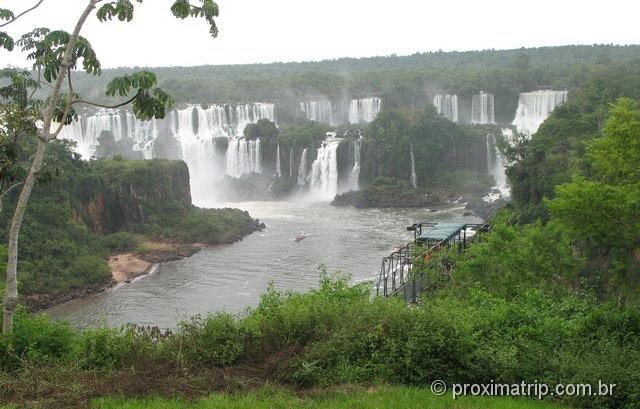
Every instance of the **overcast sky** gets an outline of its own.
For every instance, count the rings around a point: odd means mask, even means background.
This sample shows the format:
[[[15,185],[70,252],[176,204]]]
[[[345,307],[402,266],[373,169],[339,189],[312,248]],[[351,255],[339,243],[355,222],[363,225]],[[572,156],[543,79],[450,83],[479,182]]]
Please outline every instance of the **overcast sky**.
[[[423,51],[497,49],[573,44],[613,43],[618,44],[640,44],[640,0],[595,1],[591,0],[537,0],[533,1],[461,0],[436,1],[422,0],[219,0],[220,14],[218,21],[220,36],[216,39],[210,39],[205,21],[195,20],[177,21],[169,11],[171,0],[145,0],[144,5],[137,5],[135,17],[131,23],[98,23],[94,16],[81,32],[92,42],[104,67],[133,66],[187,66],[209,64],[228,64],[285,61],[301,61],[396,54],[405,55]],[[8,26],[9,32],[15,35],[40,26],[71,31],[86,0],[46,0],[40,9]],[[0,52],[0,67],[8,64],[26,66],[27,62],[21,54]],[[37,0],[0,0],[0,6],[20,11]]]

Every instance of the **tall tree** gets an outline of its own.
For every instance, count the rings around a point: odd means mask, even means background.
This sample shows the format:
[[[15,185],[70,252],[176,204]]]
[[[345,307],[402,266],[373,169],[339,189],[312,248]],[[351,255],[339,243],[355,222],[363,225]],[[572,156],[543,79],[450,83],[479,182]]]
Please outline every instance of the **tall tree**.
[[[82,70],[91,75],[101,75],[100,62],[89,41],[80,35],[84,23],[93,15],[101,22],[108,22],[114,19],[128,23],[133,19],[135,6],[131,0],[85,0],[86,4],[71,33],[60,30],[53,31],[46,28],[38,28],[26,33],[16,40],[5,31],[0,31],[0,47],[11,53],[17,48],[27,53],[27,58],[33,61],[33,74],[9,68],[0,70],[0,109],[0,147],[6,157],[12,158],[8,150],[21,142],[17,138],[33,136],[38,138],[24,181],[20,181],[21,190],[14,210],[9,235],[5,294],[3,306],[3,334],[12,331],[14,312],[18,302],[17,279],[18,244],[21,226],[30,196],[44,164],[45,150],[48,143],[57,138],[63,128],[77,118],[75,106],[82,104],[108,108],[116,108],[131,104],[135,116],[140,119],[163,118],[167,109],[173,105],[173,99],[157,85],[157,78],[152,72],[142,71],[115,78],[107,85],[106,93],[108,97],[119,97],[126,100],[110,106],[89,102],[74,92],[72,74],[82,62]],[[209,32],[214,38],[219,33],[214,19],[218,16],[218,5],[212,0],[197,0],[198,5],[193,5],[190,0],[174,0],[170,10],[175,17],[181,19],[192,17],[205,19],[209,26]],[[16,14],[12,10],[0,8],[0,30],[26,14],[36,12],[44,0],[39,0],[32,6]],[[16,160],[8,160],[7,165],[14,165]],[[45,93],[45,98],[35,97]],[[139,4],[144,0],[134,0]]]

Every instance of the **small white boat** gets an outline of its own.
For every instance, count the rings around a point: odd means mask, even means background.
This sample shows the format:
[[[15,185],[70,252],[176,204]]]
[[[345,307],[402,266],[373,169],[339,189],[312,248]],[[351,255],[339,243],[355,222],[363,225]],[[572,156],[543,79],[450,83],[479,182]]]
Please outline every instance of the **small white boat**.
[[[294,238],[295,241],[298,242],[306,238],[307,236],[306,232],[300,231]]]

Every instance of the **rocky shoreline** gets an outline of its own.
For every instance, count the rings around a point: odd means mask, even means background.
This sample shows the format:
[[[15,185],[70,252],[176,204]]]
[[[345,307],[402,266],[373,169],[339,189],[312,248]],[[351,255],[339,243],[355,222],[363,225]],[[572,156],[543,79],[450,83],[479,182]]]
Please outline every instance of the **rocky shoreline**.
[[[88,285],[55,294],[28,294],[24,296],[23,300],[29,312],[37,312],[74,300],[84,298],[107,291],[122,282],[128,283],[135,278],[149,273],[154,265],[166,262],[175,261],[190,257],[203,249],[222,244],[231,244],[241,240],[246,236],[254,232],[263,230],[266,226],[256,219],[241,233],[217,243],[175,243],[147,241],[144,251],[137,253],[127,253],[114,255],[108,260],[112,271],[112,278],[101,282]]]

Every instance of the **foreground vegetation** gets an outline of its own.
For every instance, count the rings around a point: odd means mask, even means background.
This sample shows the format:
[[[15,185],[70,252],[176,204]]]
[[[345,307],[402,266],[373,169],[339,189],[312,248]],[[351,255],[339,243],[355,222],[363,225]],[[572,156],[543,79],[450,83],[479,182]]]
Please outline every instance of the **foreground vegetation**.
[[[253,393],[244,393],[236,395],[218,394],[192,402],[179,399],[168,399],[154,398],[138,400],[114,399],[95,400],[93,407],[97,409],[109,409],[113,408],[132,409],[205,409],[210,408],[222,409],[249,408],[262,409],[278,407],[296,409],[364,409],[387,408],[411,408],[426,407],[434,409],[475,409],[484,408],[507,409],[559,409],[559,406],[532,401],[503,398],[459,398],[454,400],[449,396],[435,396],[426,390],[408,387],[387,387],[367,389],[357,387],[322,390],[320,389],[307,391],[301,394],[294,394],[285,390],[265,388]]]

